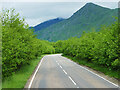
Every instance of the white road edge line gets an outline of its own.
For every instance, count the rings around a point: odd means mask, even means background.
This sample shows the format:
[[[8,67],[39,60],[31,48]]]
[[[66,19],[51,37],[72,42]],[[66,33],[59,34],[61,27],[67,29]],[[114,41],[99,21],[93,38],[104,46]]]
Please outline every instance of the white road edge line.
[[[81,68],[84,68],[86,70],[90,72],[93,74],[114,85],[114,86],[116,86],[116,87],[120,87],[120,86],[118,86],[117,84],[113,83],[110,81],[104,78],[103,77],[87,69],[88,68],[82,67],[81,65],[78,64],[77,63],[76,64],[79,65]],[[72,61],[73,63],[76,63]],[[71,61],[71,60],[70,60]]]
[[[119,86],[106,79],[99,75],[89,70],[88,69],[81,66],[79,67],[81,67],[88,71],[97,76],[110,83],[116,86],[116,87],[120,87]]]
[[[32,83],[36,75],[36,73],[37,73],[40,66],[42,62],[44,57],[43,57],[40,62],[35,72],[29,85],[28,88],[31,88]]]
[[[63,69],[63,71],[66,75],[68,73]]]
[[[76,84],[70,76],[68,76],[70,80],[74,83],[75,86]]]

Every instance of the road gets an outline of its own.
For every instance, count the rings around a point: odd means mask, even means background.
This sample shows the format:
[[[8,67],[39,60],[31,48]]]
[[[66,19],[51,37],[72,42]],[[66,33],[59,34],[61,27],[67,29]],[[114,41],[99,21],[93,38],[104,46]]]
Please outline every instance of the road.
[[[52,55],[48,55],[44,56],[39,66],[38,71],[36,71],[36,73],[32,79],[30,83],[29,88],[117,88],[117,86],[112,83],[108,81],[103,78],[100,77],[94,73],[93,73],[87,69],[79,65],[68,59],[64,57],[59,54],[54,54]]]

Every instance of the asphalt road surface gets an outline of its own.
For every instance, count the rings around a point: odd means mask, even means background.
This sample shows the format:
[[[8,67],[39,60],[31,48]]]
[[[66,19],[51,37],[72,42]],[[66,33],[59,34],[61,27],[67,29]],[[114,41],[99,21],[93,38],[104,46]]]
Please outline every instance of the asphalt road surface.
[[[81,66],[68,59],[64,57],[59,54],[55,54],[53,55],[48,55],[44,56],[40,65],[38,66],[40,66],[36,72],[34,79],[33,77],[32,79],[30,83],[32,84],[28,86],[30,87],[28,88],[118,88],[117,86],[112,83],[108,81],[103,78],[102,78]]]

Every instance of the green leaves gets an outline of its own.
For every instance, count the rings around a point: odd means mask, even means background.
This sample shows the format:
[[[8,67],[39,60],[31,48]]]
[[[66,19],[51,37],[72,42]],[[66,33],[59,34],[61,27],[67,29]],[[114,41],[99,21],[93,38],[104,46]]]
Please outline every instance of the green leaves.
[[[116,61],[112,62],[112,66],[120,66],[120,60],[119,59],[115,59],[115,60]]]
[[[51,44],[52,43],[50,43],[46,41],[40,40],[35,37],[35,35],[33,35],[33,30],[29,29],[28,30],[28,25],[25,24],[25,20],[20,18],[18,12],[17,15],[14,9],[9,9],[11,10],[3,10],[2,13],[1,17],[2,27],[2,59],[2,72],[3,78],[9,76],[24,65],[25,64],[30,62],[30,60],[35,59],[42,54],[47,53],[54,53],[55,51],[55,50]]]
[[[113,69],[113,68],[117,70],[120,68],[118,68],[120,65],[119,54],[120,51],[119,46],[119,36],[118,32],[119,28],[118,27],[120,24],[117,23],[119,22],[115,22],[115,23],[108,27],[105,27],[105,26],[101,28],[101,31],[97,32],[83,33],[83,35],[79,38],[71,38],[67,40],[63,41],[57,41],[55,44],[55,46],[56,52],[60,52],[62,53],[63,51],[63,54],[72,56],[78,58],[82,60],[86,60],[92,62],[96,64],[96,63],[101,65],[104,66],[111,68],[109,69]]]

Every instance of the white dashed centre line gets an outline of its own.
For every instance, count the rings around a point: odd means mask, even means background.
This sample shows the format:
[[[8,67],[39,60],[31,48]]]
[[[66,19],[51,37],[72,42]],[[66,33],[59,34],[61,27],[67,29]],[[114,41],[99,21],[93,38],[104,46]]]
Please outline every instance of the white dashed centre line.
[[[57,63],[58,65],[60,64],[58,63]]]
[[[57,63],[66,75],[67,75],[67,73],[57,61],[56,60]],[[74,85],[77,85],[73,79],[68,75],[69,79],[73,82]],[[77,88],[79,88],[78,86]]]
[[[68,76],[70,79],[74,84],[75,86],[76,84],[72,79],[70,76]]]
[[[68,73],[64,70],[62,71],[66,74]]]
[[[62,66],[59,67],[62,68]]]

